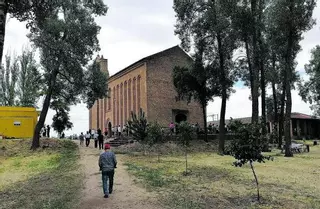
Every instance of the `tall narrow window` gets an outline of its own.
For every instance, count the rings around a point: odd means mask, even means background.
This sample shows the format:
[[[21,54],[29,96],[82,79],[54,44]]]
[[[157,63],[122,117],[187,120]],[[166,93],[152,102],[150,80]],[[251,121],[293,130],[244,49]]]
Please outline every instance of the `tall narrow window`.
[[[97,128],[103,130],[104,126],[103,128],[104,124],[103,122],[104,118],[104,99],[100,99],[100,121],[99,125],[101,125]]]
[[[131,79],[129,79],[128,84],[128,105],[129,115],[129,119],[131,119],[132,104],[132,100],[131,85]]]
[[[134,76],[133,83],[133,112],[136,113],[136,79]]]
[[[107,110],[108,106],[107,108],[108,101],[108,97],[105,97],[104,100],[104,111],[105,113],[108,109]]]
[[[117,99],[116,98],[117,102],[116,100],[117,110],[117,121],[116,123],[117,127],[120,123],[119,124],[120,120],[119,122],[119,115],[120,117],[119,112],[120,114],[119,108],[120,110],[119,105],[119,101],[120,103],[119,96],[119,85],[117,85],[117,97],[116,95]]]
[[[122,128],[123,125],[123,83],[121,83],[120,90],[120,124]]]
[[[111,97],[112,99],[111,94],[111,88],[109,88],[108,96],[109,94],[108,101],[108,110],[111,110]]]
[[[140,90],[141,76],[139,75],[137,79],[137,100],[138,106],[137,104],[138,110],[139,111],[140,111],[141,105],[141,94]]]
[[[116,111],[116,107],[115,109],[116,105],[116,102],[115,104],[116,100],[116,96],[115,98],[116,94],[116,90],[114,86],[113,89],[113,94],[112,92],[113,100],[113,106],[112,110],[113,114],[113,125],[112,123],[113,127],[116,125],[116,120],[115,122],[116,118],[116,113],[115,115]]]
[[[99,112],[100,108],[99,99],[95,102],[97,102],[97,113],[96,111],[97,115],[97,119],[96,117],[97,121],[97,127],[94,128],[98,129],[100,124],[99,125],[100,117],[99,119],[100,113],[99,115],[100,110]]]
[[[125,81],[124,86],[124,124],[126,124],[128,119],[127,112],[127,92],[128,94],[127,89],[127,81]]]

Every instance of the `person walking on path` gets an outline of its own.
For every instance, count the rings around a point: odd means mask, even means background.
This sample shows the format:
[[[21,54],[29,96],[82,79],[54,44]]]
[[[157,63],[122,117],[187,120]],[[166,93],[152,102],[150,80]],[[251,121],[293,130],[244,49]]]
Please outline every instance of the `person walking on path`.
[[[110,144],[105,144],[105,152],[101,153],[99,159],[99,166],[102,173],[102,183],[103,188],[104,198],[108,198],[109,196],[109,194],[111,194],[113,190],[114,170],[117,166],[117,164],[116,157],[114,153],[110,151]],[[109,180],[109,184],[108,182]]]
[[[88,147],[90,143],[91,136],[89,132],[87,130],[87,134],[85,135],[86,141],[86,147]]]
[[[100,129],[100,133],[98,130],[98,137],[97,137],[99,144],[99,150],[102,149],[103,149],[104,138]]]
[[[98,148],[98,140],[99,132],[99,128],[97,133],[94,133],[93,137],[94,139],[94,147],[97,148]]]
[[[80,141],[80,145],[83,146],[84,142],[84,136],[82,131],[79,137]]]

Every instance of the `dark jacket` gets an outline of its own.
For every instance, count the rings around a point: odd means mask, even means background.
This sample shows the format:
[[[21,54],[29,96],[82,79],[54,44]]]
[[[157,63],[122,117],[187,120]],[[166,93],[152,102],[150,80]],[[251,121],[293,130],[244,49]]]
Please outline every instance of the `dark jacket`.
[[[110,151],[108,151],[100,154],[99,161],[99,166],[101,171],[110,171],[114,170],[115,167],[116,169],[117,164],[116,157],[114,153]]]

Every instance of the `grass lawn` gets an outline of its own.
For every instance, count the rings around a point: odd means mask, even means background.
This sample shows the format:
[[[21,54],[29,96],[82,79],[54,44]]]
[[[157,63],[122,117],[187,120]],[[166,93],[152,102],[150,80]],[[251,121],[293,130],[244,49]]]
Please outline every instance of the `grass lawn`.
[[[46,147],[35,151],[29,150],[31,144],[30,140],[0,140],[0,208],[23,208],[27,209],[64,208],[72,208],[74,204],[78,201],[79,194],[82,184],[81,172],[78,172],[78,159],[79,157],[77,145],[70,141],[48,139],[46,140],[41,140],[41,147]]]
[[[126,155],[126,163],[130,172],[136,176],[139,182],[149,189],[158,191],[163,202],[170,208],[240,208],[286,208],[290,209],[299,208],[320,208],[320,146],[311,146],[311,153],[295,154],[293,158],[284,158],[282,154],[277,150],[265,154],[274,156],[274,160],[260,164],[258,163],[254,164],[260,185],[261,203],[258,204],[256,200],[256,188],[253,175],[249,165],[240,168],[232,167],[233,157],[229,156],[221,156],[211,152],[195,152],[189,153],[189,162],[190,174],[186,176],[182,175],[185,169],[184,155],[170,155],[162,156],[159,164],[156,156]]]

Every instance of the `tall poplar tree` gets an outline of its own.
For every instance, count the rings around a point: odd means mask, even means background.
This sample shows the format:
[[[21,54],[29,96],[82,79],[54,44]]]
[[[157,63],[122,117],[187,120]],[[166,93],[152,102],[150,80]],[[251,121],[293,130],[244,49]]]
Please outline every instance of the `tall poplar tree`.
[[[84,80],[88,63],[92,59],[92,55],[99,50],[99,44],[97,36],[101,28],[95,23],[94,16],[106,15],[107,9],[102,0],[91,1],[83,0],[60,0],[58,1],[49,1],[50,7],[45,11],[45,18],[39,17],[34,23],[30,25],[31,29],[29,36],[34,45],[40,49],[41,59],[41,64],[44,69],[44,76],[46,80],[46,88],[45,97],[40,117],[35,129],[31,148],[36,149],[39,145],[39,137],[40,131],[43,126],[50,104],[52,96],[60,96],[65,98],[67,104],[79,102],[84,89],[88,86],[88,82]],[[93,100],[106,96],[106,91],[104,91]],[[105,90],[106,82],[100,86]]]
[[[273,38],[274,42],[277,46],[277,53],[280,57],[280,60],[282,67],[283,84],[282,89],[282,102],[285,103],[284,120],[285,152],[285,157],[292,157],[293,155],[291,149],[291,115],[292,103],[291,90],[293,86],[296,75],[295,70],[295,59],[301,47],[299,42],[303,39],[303,33],[311,29],[315,22],[312,18],[313,11],[316,4],[315,0],[275,0],[270,2],[270,4],[268,8],[270,17],[270,21],[273,21],[272,25],[277,33],[274,34]],[[284,109],[284,104],[280,107]]]
[[[219,151],[222,155],[224,152],[225,130],[225,123],[226,105],[227,99],[231,91],[233,85],[232,68],[232,57],[235,47],[235,34],[233,30],[230,14],[232,14],[232,10],[235,6],[236,2],[218,0],[204,1],[184,1],[174,0],[174,9],[176,13],[177,21],[175,33],[178,34],[182,42],[182,46],[188,51],[194,48],[194,43],[196,43],[197,38],[196,34],[203,34],[202,39],[207,43],[204,50],[205,56],[204,62],[212,65],[214,69],[218,68],[218,80],[221,90],[221,99],[222,99],[220,115],[219,136]]]

